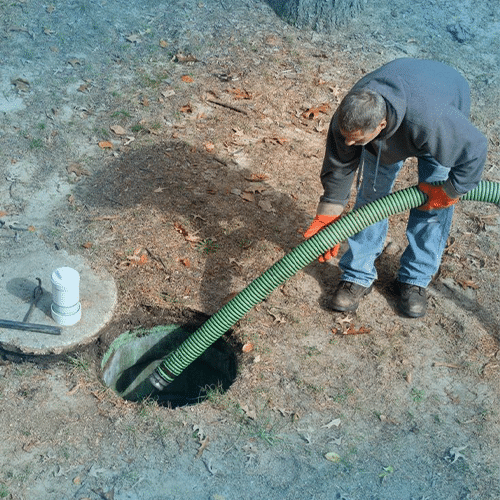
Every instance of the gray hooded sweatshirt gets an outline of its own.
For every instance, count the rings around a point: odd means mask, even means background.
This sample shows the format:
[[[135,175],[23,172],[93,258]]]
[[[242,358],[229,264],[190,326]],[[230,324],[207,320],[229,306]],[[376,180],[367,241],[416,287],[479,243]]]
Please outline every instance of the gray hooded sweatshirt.
[[[391,164],[408,158],[430,155],[442,165],[451,169],[444,189],[450,196],[457,197],[475,188],[479,183],[487,155],[487,138],[469,121],[470,105],[470,91],[468,83],[455,69],[436,61],[403,58],[395,60],[368,74],[355,84],[352,90],[369,89],[382,95],[386,102],[387,110],[387,125],[375,140],[366,145],[367,150],[376,156],[382,164]],[[362,146],[347,146],[338,126],[338,116],[335,112],[330,125],[321,177],[324,190],[317,212],[333,215],[339,214],[348,201],[355,172],[358,167],[362,150]]]

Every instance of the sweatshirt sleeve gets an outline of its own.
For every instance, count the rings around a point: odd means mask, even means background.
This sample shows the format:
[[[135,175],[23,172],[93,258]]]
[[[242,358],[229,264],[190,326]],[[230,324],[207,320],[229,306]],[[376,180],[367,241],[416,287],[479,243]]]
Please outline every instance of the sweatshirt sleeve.
[[[458,110],[450,106],[440,112],[435,119],[425,131],[421,131],[420,137],[416,137],[416,143],[421,143],[420,147],[425,150],[443,166],[450,168],[449,178],[446,184],[456,192],[456,196],[460,196],[477,187],[480,181],[487,155],[487,138]]]
[[[338,125],[337,115],[335,114],[331,122],[328,133],[326,148],[321,174],[321,181],[323,186],[324,192],[320,199],[320,204],[318,208],[318,213],[326,213],[330,215],[339,215],[349,200],[351,187],[355,174],[355,172],[358,167],[362,149],[360,146],[345,146],[345,139],[340,132]]]

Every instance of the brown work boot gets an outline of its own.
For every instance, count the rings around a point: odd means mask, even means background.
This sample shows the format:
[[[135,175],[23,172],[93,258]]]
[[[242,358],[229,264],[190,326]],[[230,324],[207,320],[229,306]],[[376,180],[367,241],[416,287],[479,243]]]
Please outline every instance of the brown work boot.
[[[398,309],[404,314],[412,318],[417,318],[425,315],[427,306],[426,289],[415,285],[405,283],[397,282],[397,289],[399,297],[398,304]]]
[[[341,281],[333,297],[333,300],[331,306],[333,310],[343,312],[354,311],[358,308],[360,300],[366,295],[371,292],[373,285],[369,287],[365,287],[355,283],[347,281]]]

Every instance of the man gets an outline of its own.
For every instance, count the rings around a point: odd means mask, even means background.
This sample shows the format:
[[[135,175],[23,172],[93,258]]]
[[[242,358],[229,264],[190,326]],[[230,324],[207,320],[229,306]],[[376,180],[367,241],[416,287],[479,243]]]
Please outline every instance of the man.
[[[308,239],[328,224],[339,218],[349,198],[351,186],[357,170],[358,190],[355,209],[390,193],[397,175],[406,159],[413,156],[418,159],[419,189],[428,196],[426,203],[410,212],[407,228],[408,245],[401,258],[397,279],[398,307],[403,314],[414,318],[424,316],[426,311],[426,289],[432,277],[438,270],[451,225],[454,206],[460,196],[476,187],[479,183],[487,153],[487,139],[469,122],[470,104],[470,90],[467,81],[455,70],[439,62],[406,58],[395,60],[368,74],[356,83],[335,112],[330,125],[321,177],[324,193],[319,202],[316,218],[304,235]],[[340,258],[339,266],[342,272],[340,284],[333,298],[332,308],[337,311],[353,311],[357,309],[360,299],[369,293],[377,276],[374,262],[382,252],[388,228],[388,221],[384,220],[365,229],[349,239],[349,250]],[[320,261],[327,260],[338,253],[338,245],[320,257]],[[429,184],[437,181],[445,181],[439,185]]]

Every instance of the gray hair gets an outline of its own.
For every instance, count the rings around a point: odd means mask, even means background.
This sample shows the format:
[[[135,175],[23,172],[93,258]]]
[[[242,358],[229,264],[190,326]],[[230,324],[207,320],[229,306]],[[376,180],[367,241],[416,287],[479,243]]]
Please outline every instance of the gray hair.
[[[375,130],[385,117],[387,112],[385,99],[379,94],[373,91],[366,89],[352,91],[346,95],[337,109],[339,126],[342,131],[349,132],[360,130],[367,132]]]

